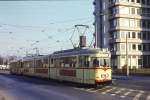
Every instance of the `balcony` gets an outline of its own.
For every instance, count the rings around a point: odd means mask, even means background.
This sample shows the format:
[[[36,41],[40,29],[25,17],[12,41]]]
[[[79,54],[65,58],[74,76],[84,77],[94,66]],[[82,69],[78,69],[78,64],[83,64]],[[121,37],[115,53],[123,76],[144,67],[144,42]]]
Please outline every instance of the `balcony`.
[[[145,19],[149,20],[150,18],[150,17],[146,16],[138,15],[124,14],[111,14],[109,17],[110,20],[116,18],[123,18],[136,19]]]
[[[143,7],[150,8],[150,5],[147,5],[139,3],[127,2],[125,2],[117,0],[114,2],[109,3],[109,6],[110,8],[116,6],[124,6],[137,7]]]
[[[116,27],[111,27],[109,31],[112,32],[113,31],[118,30],[121,31],[119,30],[132,31],[150,31],[150,29],[149,28],[145,28],[135,27],[128,27],[118,26],[114,26]]]

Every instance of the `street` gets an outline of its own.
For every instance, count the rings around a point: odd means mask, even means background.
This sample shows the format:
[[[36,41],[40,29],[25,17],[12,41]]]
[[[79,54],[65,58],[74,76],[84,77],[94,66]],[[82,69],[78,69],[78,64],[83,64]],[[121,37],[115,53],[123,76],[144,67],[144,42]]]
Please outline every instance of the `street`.
[[[54,81],[49,80],[45,80],[34,78],[22,76],[11,75],[8,73],[1,73],[0,76],[0,100],[105,100],[150,100],[150,88],[149,84],[150,82],[150,78],[146,77],[142,78],[143,77],[130,77],[129,79],[123,78],[126,76],[114,76],[113,83],[113,85],[105,86],[100,88],[86,87],[77,87],[73,85],[66,84]]]

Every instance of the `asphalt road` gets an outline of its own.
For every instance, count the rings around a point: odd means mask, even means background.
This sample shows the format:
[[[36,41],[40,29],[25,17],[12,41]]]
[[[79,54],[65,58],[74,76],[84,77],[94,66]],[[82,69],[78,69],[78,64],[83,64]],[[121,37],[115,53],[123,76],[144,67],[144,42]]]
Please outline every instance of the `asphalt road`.
[[[81,91],[80,88],[74,87],[76,86],[69,85],[69,86],[65,84],[60,83],[53,81],[49,81],[33,78],[26,77],[22,76],[18,76],[6,74],[1,74],[0,77],[0,90],[1,92],[5,91],[4,92],[3,94],[7,94],[8,95],[2,95],[1,99],[7,98],[5,99],[8,100],[101,100],[99,99],[104,100],[104,99],[111,100],[119,100],[119,97],[113,97],[109,95],[102,95],[98,93],[94,92],[93,93],[85,91]]]
[[[54,81],[50,81],[34,78],[29,77],[12,75],[8,74],[0,74],[0,100],[150,100],[150,93],[149,89],[144,89],[148,86],[143,87],[145,84],[148,85],[149,81],[146,79],[148,81],[143,82],[143,84],[141,84],[139,80],[141,80],[140,78],[138,79],[134,79],[136,80],[130,79],[114,78],[114,85],[105,86],[101,88],[84,87],[77,87],[73,85],[61,83]],[[138,83],[138,89],[135,84]],[[129,80],[131,82],[128,84]],[[132,88],[132,86],[135,86],[135,87]]]

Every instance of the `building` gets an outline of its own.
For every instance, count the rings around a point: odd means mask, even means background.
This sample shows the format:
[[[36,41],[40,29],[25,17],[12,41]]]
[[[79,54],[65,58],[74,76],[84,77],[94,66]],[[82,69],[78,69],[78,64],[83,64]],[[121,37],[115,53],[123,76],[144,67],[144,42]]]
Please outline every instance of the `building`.
[[[111,50],[112,58],[112,66],[115,68],[121,69],[127,66],[131,69],[144,68],[150,68],[150,0],[95,0],[93,3],[95,9],[94,13],[95,19],[94,26],[95,24],[95,32],[96,42],[95,40],[96,47],[105,48],[105,47],[110,49]]]

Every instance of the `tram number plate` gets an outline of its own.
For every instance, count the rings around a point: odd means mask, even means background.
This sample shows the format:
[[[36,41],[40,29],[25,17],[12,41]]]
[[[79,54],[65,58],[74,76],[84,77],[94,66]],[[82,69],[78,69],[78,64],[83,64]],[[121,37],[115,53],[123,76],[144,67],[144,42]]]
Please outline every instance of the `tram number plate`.
[[[101,74],[101,78],[108,78],[109,76],[109,74]]]

